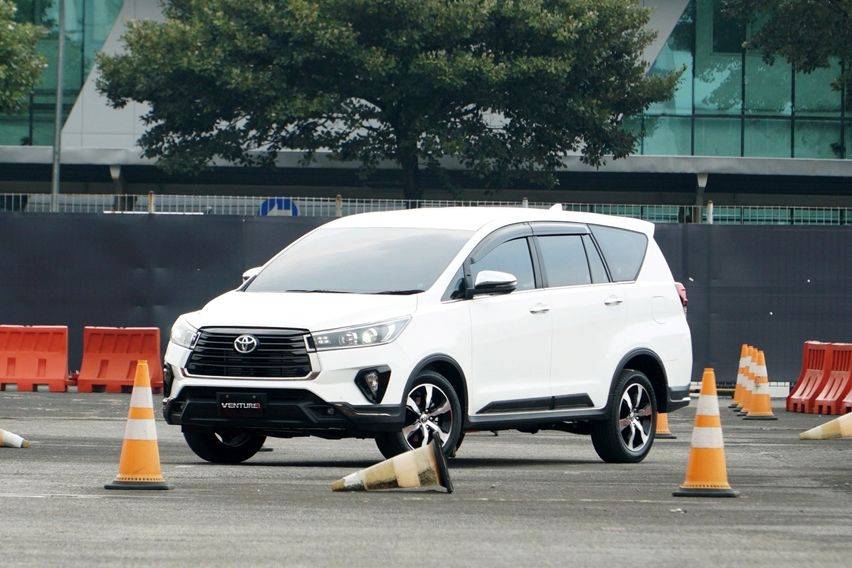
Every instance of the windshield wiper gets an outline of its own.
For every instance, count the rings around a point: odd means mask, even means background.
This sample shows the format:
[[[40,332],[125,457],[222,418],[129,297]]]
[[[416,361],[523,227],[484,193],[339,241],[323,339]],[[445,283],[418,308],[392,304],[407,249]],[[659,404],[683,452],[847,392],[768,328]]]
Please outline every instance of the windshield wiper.
[[[392,290],[376,292],[373,294],[388,295],[410,295],[424,292],[426,290],[418,289],[411,289],[409,290]]]

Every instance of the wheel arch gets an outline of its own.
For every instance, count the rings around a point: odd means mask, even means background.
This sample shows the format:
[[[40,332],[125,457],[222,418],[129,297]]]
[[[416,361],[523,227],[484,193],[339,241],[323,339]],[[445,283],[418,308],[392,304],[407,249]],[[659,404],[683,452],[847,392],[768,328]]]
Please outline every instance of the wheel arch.
[[[611,381],[610,393],[615,382],[622,372],[627,369],[639,371],[646,375],[653,387],[658,411],[665,413],[668,409],[668,383],[665,368],[659,356],[652,350],[645,348],[639,348],[631,351],[623,357],[616,368]]]
[[[468,397],[467,384],[464,372],[458,362],[451,356],[444,354],[435,354],[422,359],[414,368],[410,374],[404,389],[401,404],[405,405],[405,393],[407,393],[420,373],[427,370],[435,371],[445,377],[455,389],[460,401],[462,408],[462,415],[467,417],[468,405]]]

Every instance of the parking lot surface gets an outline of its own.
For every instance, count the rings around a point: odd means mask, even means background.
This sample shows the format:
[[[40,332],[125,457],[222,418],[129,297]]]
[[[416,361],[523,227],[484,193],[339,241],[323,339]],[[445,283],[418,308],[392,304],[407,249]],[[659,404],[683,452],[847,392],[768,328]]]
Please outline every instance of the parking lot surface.
[[[242,466],[220,466],[203,463],[184,444],[179,428],[157,423],[164,474],[174,491],[108,492],[101,487],[115,477],[129,397],[125,395],[0,392],[0,426],[30,439],[30,449],[0,449],[0,510],[2,514],[4,565],[207,565],[368,566],[418,565],[429,566],[848,566],[852,552],[852,440],[799,442],[798,433],[828,419],[811,415],[787,414],[776,404],[777,422],[744,422],[723,408],[722,415],[730,482],[742,495],[736,499],[683,499],[670,495],[683,479],[689,447],[693,407],[671,415],[671,427],[678,440],[657,440],[648,459],[637,465],[602,464],[587,438],[553,431],[530,435],[512,432],[470,434],[449,469],[457,492],[450,495],[430,492],[331,493],[331,481],[382,459],[372,440],[270,439],[271,453],[261,453]]]

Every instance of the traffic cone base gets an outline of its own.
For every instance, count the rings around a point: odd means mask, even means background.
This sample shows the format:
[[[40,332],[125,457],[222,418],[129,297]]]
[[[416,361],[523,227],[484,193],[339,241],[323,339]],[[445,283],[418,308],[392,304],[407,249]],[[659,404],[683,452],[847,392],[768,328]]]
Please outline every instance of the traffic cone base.
[[[730,488],[680,488],[673,492],[673,496],[680,497],[737,497],[740,493]]]
[[[440,443],[436,439],[428,446],[409,451],[349,475],[332,483],[332,491],[369,491],[393,489],[444,487],[448,493],[453,493],[453,485],[450,479],[445,456]]]
[[[744,420],[765,420],[763,421],[772,420],[778,420],[778,418],[771,414],[767,415],[761,414],[756,414],[750,413],[744,417]]]
[[[141,360],[137,363],[134,384],[123,441],[119,465],[119,472],[114,481],[104,486],[105,489],[154,490],[165,490],[173,488],[165,480],[162,475],[158,447],[149,372],[147,362]]]

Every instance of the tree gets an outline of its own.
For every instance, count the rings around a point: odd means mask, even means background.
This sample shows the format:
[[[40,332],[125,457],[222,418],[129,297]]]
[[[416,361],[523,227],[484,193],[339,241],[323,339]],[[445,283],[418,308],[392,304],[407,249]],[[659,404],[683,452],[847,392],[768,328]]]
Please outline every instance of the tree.
[[[44,58],[36,52],[36,45],[45,31],[40,27],[15,21],[16,7],[10,0],[0,0],[0,113],[12,113],[17,112],[46,65]]]
[[[850,83],[852,76],[852,27],[849,22],[852,11],[852,0],[726,0],[725,9],[731,14],[758,25],[744,47],[761,51],[769,64],[777,56],[785,57],[797,71],[808,73],[818,68],[828,68],[834,59],[845,64],[833,85],[838,91]]]
[[[100,57],[99,89],[116,108],[132,100],[148,102],[151,110],[142,118],[148,128],[139,141],[145,156],[158,159],[164,169],[196,171],[218,157],[241,165],[271,164],[280,149],[300,149],[310,161],[318,150],[327,149],[333,159],[358,161],[369,170],[383,160],[394,160],[402,169],[407,199],[421,197],[420,170],[450,156],[479,174],[538,173],[551,184],[566,152],[581,150],[584,162],[599,166],[607,155],[617,158],[629,155],[637,140],[623,125],[623,118],[671,95],[678,75],[647,77],[641,53],[654,37],[645,27],[649,13],[632,0],[170,0],[165,3],[166,22],[133,22],[124,37],[125,53]]]

